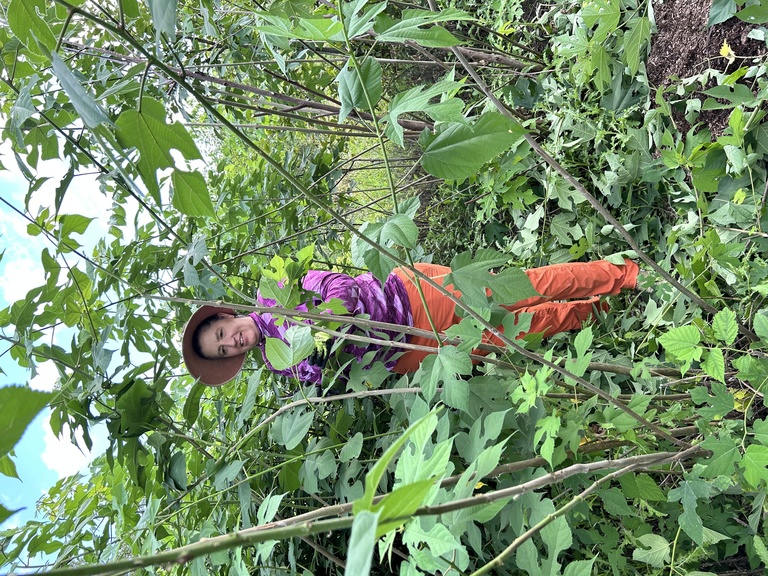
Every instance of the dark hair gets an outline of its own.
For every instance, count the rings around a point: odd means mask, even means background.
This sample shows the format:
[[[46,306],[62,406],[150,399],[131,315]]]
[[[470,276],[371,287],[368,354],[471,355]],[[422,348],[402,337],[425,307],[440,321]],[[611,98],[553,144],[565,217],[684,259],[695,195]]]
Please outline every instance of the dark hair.
[[[203,359],[213,360],[218,358],[210,358],[203,353],[201,348],[200,339],[204,330],[208,329],[215,321],[221,319],[222,315],[220,314],[214,314],[202,320],[194,331],[191,342],[194,353]]]

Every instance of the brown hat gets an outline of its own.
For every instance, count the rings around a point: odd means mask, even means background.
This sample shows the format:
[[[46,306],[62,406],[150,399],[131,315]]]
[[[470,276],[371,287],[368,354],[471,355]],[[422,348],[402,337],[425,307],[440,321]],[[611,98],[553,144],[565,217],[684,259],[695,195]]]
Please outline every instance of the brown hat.
[[[220,386],[235,378],[244,364],[246,355],[242,354],[218,359],[211,359],[198,355],[193,346],[193,337],[197,329],[202,322],[211,316],[222,313],[236,315],[234,309],[204,305],[195,311],[185,326],[182,341],[182,349],[184,361],[188,371],[196,379],[208,386]]]

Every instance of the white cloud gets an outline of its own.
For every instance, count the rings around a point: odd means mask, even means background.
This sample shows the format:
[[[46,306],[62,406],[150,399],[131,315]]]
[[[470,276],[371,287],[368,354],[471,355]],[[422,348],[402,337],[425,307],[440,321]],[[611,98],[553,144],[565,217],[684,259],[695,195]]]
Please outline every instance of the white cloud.
[[[58,371],[53,361],[46,361],[36,366],[36,376],[29,380],[29,386],[33,389],[43,391],[51,391],[53,390],[58,378]]]
[[[65,424],[63,428],[61,438],[57,438],[51,430],[50,416],[45,419],[44,428],[44,436],[45,448],[40,458],[48,468],[58,474],[59,479],[78,473],[86,473],[88,466],[93,459],[104,452],[108,446],[107,432],[104,426],[90,429],[90,435],[93,442],[93,449],[88,452],[79,429],[75,435],[77,446],[70,438],[70,428]]]

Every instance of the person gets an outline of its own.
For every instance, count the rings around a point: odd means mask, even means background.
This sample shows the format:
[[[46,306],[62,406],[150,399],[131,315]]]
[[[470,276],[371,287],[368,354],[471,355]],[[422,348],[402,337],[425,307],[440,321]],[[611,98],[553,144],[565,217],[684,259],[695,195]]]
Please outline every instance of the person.
[[[233,379],[243,366],[247,352],[258,349],[267,368],[276,373],[296,377],[303,382],[321,383],[324,363],[312,356],[287,369],[277,370],[267,359],[265,338],[277,338],[287,343],[285,333],[292,324],[289,320],[281,322],[272,314],[254,312],[244,316],[236,315],[234,309],[205,305],[194,312],[185,327],[182,340],[183,357],[189,373],[206,385],[219,386]],[[431,330],[427,308],[439,333],[460,321],[454,301],[404,267],[394,269],[383,284],[369,272],[355,277],[337,272],[309,270],[302,282],[302,288],[317,295],[313,297],[313,305],[339,298],[350,315],[367,315],[371,320]],[[581,328],[583,322],[592,317],[596,306],[607,309],[599,296],[616,295],[623,289],[635,289],[639,266],[629,259],[622,266],[601,260],[583,263],[565,263],[530,269],[525,272],[538,295],[503,307],[511,313],[531,313],[531,324],[525,333],[541,333],[544,337]],[[409,349],[398,356],[396,347],[349,342],[342,348],[359,362],[383,362],[387,369],[400,374],[415,372],[429,352]],[[417,263],[416,269],[442,286],[451,269],[437,264]],[[406,335],[404,341],[434,348],[435,340],[416,335]],[[276,301],[259,295],[257,301],[262,306],[275,307]],[[486,332],[483,342],[502,344],[498,338]],[[381,330],[387,338],[393,340],[401,336],[398,332]],[[443,286],[456,296],[462,296],[453,286]],[[421,284],[426,309],[419,293],[417,282]],[[295,310],[308,311],[307,305],[303,304]]]

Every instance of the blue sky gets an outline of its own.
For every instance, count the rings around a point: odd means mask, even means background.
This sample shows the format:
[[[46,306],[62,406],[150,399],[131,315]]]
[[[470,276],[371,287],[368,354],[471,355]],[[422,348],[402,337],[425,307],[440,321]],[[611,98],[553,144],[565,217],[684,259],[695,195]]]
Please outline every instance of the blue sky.
[[[22,524],[34,516],[36,500],[59,479],[86,469],[91,459],[106,448],[106,434],[96,434],[93,454],[85,454],[70,442],[68,434],[63,434],[61,440],[54,436],[48,423],[49,413],[47,408],[33,421],[16,447],[14,460],[20,480],[0,475],[0,503],[10,510],[25,508],[2,524],[3,529]],[[24,297],[28,290],[43,283],[44,277],[40,261],[40,253],[43,248],[52,246],[41,236],[31,237],[26,234],[27,221],[0,202],[0,251],[6,251],[0,263],[0,309]],[[68,192],[62,207],[61,213],[78,213],[104,220],[112,202],[100,193],[98,184],[92,176],[77,177]],[[56,382],[57,373],[51,362],[39,365],[37,377],[18,367],[7,352],[8,344],[0,341],[0,386],[17,385],[28,385],[35,389],[52,390]],[[24,198],[27,192],[27,182],[20,173],[8,146],[0,146],[0,161],[8,170],[0,172],[0,196],[18,209],[24,210]],[[59,160],[39,163],[38,172],[50,178],[32,197],[32,213],[35,214],[39,205],[50,205],[60,178],[66,171],[66,165]],[[81,241],[87,247],[84,253],[89,253],[93,243],[107,229],[96,220]],[[58,342],[66,343],[72,335],[59,330],[55,335]]]

